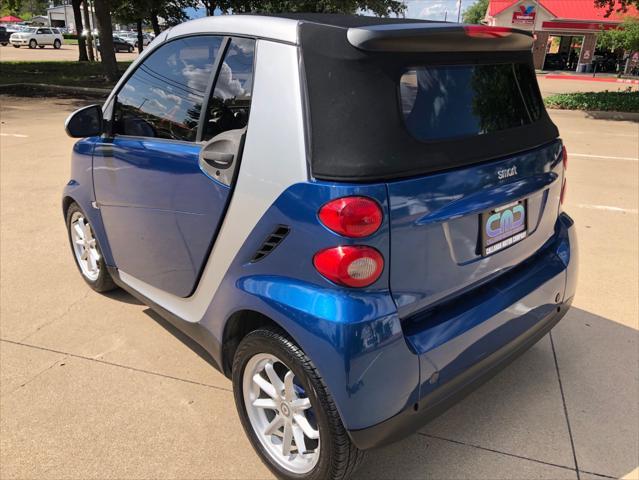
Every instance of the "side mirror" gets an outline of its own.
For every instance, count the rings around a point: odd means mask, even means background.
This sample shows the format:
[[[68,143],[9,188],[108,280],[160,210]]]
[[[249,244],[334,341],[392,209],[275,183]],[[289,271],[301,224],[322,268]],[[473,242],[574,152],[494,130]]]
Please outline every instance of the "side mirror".
[[[80,109],[71,114],[67,119],[65,123],[65,130],[68,135],[73,138],[81,138],[101,135],[103,132],[103,118],[102,107],[99,105],[91,105]]]

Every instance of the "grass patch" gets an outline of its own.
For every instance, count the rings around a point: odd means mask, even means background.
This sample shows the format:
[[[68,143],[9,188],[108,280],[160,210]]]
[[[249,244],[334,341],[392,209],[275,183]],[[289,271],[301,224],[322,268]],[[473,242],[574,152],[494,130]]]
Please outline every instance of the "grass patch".
[[[78,40],[77,39],[65,38],[63,43],[65,44],[63,45],[76,45],[78,44]]]
[[[585,92],[575,93],[557,94],[549,96],[544,99],[546,107],[550,108],[572,110],[601,111],[634,112],[639,112],[639,92],[629,89],[624,91]]]
[[[51,85],[91,87],[98,88],[110,88],[115,84],[107,80],[104,74],[102,65],[97,62],[59,61],[36,61],[32,62],[0,62],[0,84],[42,83]],[[120,73],[124,72],[131,62],[118,62]]]

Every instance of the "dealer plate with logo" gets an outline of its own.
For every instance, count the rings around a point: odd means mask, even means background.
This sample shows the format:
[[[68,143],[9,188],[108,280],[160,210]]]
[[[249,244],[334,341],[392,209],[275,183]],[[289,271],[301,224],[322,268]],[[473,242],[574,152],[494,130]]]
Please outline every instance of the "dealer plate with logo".
[[[481,249],[483,256],[491,255],[525,239],[527,235],[527,204],[525,199],[481,213],[482,242]]]

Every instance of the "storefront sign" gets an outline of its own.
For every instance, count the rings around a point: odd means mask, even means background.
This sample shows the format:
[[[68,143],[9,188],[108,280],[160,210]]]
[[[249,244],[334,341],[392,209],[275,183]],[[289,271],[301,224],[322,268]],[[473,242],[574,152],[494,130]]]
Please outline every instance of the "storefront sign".
[[[518,24],[533,25],[535,20],[536,13],[534,9],[534,5],[526,6],[520,4],[519,9],[513,12],[512,24]]]

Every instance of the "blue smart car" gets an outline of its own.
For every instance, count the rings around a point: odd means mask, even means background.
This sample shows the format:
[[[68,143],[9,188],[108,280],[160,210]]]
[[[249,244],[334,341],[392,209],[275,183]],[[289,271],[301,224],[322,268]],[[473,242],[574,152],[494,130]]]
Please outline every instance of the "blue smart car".
[[[120,286],[144,302],[206,349],[216,367],[232,380],[239,417],[257,453],[278,477],[290,479],[345,479],[356,469],[364,451],[409,435],[543,337],[566,314],[576,290],[577,250],[573,220],[562,211],[567,154],[541,99],[532,62],[530,33],[505,28],[338,15],[284,16],[217,16],[188,22],[163,32],[127,71],[103,106],[90,106],[73,113],[66,122],[67,133],[80,139],[73,148],[72,171],[62,202],[73,255],[85,281],[99,293]]]

